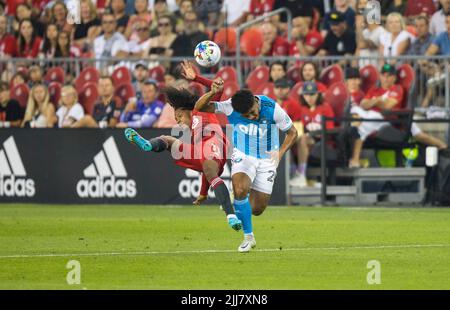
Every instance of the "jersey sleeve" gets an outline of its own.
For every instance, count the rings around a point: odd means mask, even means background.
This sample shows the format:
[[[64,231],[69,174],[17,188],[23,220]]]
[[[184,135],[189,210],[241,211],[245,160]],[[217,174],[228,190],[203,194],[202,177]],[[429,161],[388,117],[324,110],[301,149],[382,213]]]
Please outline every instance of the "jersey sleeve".
[[[212,83],[213,85],[213,80],[208,79],[200,75],[196,75],[195,79],[193,81],[201,84],[209,89],[211,89]],[[223,93],[223,89],[222,91],[216,94],[212,99],[212,101],[219,101]]]
[[[293,124],[291,119],[286,112],[282,109],[280,105],[276,104],[275,106],[274,113],[274,120],[278,129],[284,132],[288,131],[292,126]]]
[[[231,99],[229,99],[225,101],[219,101],[214,103],[216,113],[222,113],[228,116],[233,112],[233,108],[231,103]]]

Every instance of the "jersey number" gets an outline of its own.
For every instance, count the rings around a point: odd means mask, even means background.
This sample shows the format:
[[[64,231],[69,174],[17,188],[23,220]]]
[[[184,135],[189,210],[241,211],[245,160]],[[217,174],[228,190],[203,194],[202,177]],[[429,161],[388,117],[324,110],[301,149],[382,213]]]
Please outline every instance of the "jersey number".
[[[274,181],[275,176],[276,178],[276,171],[269,171],[267,172],[271,174],[267,179],[267,181],[273,183]]]

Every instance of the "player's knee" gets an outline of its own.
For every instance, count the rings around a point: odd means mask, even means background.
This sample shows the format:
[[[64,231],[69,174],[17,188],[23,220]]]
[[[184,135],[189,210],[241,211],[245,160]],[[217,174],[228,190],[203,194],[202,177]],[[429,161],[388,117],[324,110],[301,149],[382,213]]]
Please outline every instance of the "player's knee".
[[[256,209],[252,209],[252,214],[255,216],[259,216],[263,214],[265,208],[254,208]]]
[[[248,194],[249,190],[246,188],[242,186],[238,186],[234,188],[234,195],[235,199],[242,200],[246,198]]]

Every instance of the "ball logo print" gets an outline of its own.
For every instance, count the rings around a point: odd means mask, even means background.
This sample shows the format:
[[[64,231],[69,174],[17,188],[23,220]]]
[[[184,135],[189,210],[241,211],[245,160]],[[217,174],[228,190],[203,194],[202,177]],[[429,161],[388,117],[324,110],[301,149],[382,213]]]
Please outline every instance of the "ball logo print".
[[[77,184],[76,189],[77,193],[80,198],[101,198],[105,197],[110,198],[132,198],[136,197],[137,193],[136,183],[135,180],[127,178],[127,172],[124,165],[116,144],[114,139],[112,136],[103,143],[103,149],[98,154],[94,156],[94,163],[90,164],[83,172],[85,179],[81,179]]]
[[[34,197],[35,193],[35,183],[33,179],[27,178],[27,174],[22,160],[13,136],[11,136],[4,141],[2,150],[0,148],[0,196],[13,197]]]
[[[194,51],[194,56],[197,63],[201,66],[206,67],[210,67],[214,66],[220,62],[221,56],[221,51],[218,45],[214,42],[206,40],[199,43],[196,47]]]

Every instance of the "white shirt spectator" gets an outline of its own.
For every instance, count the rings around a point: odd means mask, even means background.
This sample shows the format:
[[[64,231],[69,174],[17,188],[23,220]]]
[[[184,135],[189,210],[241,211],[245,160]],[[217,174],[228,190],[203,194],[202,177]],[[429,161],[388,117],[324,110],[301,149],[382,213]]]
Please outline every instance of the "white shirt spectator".
[[[379,47],[381,38],[386,32],[386,30],[381,26],[380,26],[372,30],[367,29],[367,28],[362,31],[362,35],[364,39],[364,40],[371,41],[373,42],[375,46]],[[360,56],[363,57],[378,57],[379,55],[379,50],[377,49],[361,49],[360,52]],[[363,60],[359,60],[359,66],[362,67],[369,64],[377,65],[377,59],[367,59]]]
[[[223,14],[227,13],[227,21],[228,25],[230,25],[238,20],[239,16],[240,18],[244,13],[249,11],[250,5],[251,0],[242,0],[238,2],[240,3],[236,3],[236,0],[224,0],[224,2],[221,11]]]
[[[434,36],[435,36],[440,33],[443,32],[447,31],[445,19],[446,17],[444,13],[443,9],[440,10],[434,13],[430,21],[430,33]]]
[[[71,124],[70,118],[75,119],[73,120],[78,121],[85,116],[83,107],[79,103],[75,103],[69,110],[66,106],[62,106],[57,110],[56,114],[58,118],[58,127],[61,128],[65,125]]]
[[[105,40],[104,34],[96,38],[93,43],[93,48],[96,58],[100,58],[113,57],[128,43],[126,39],[120,32],[116,32],[107,40]]]
[[[178,10],[178,5],[176,4],[176,0],[166,0],[167,5],[170,12],[174,12]],[[153,10],[153,8],[155,0],[149,0],[148,3],[148,10],[151,11]]]
[[[398,51],[400,43],[408,39],[411,40],[413,39],[413,36],[408,32],[404,30],[403,29],[393,42],[392,39],[392,35],[391,33],[386,31],[380,38],[380,42],[379,43],[383,45],[384,49],[383,56],[388,57],[388,56],[392,56],[394,57],[399,55]]]

